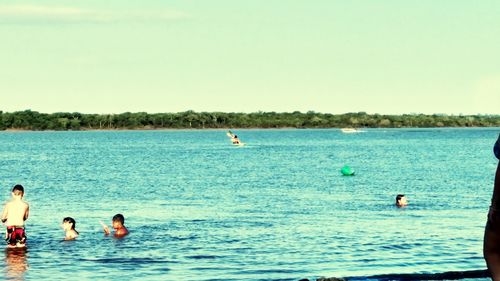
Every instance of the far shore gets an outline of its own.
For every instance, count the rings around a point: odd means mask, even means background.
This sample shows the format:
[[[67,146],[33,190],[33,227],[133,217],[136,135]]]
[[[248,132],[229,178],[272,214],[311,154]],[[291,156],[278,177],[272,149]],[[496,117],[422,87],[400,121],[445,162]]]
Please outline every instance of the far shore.
[[[115,130],[184,130],[209,129],[222,130],[231,128],[236,129],[323,129],[346,128],[435,128],[458,127],[500,127],[500,115],[490,115],[480,114],[476,115],[416,114],[390,115],[386,114],[369,114],[365,112],[360,112],[340,114],[322,113],[311,111],[304,113],[298,111],[277,113],[273,112],[236,113],[216,112],[200,112],[190,111],[174,113],[165,113],[127,112],[119,114],[84,114],[76,112],[42,113],[29,110],[13,112],[4,112],[0,111],[0,130],[28,130],[39,131],[52,130],[56,131]]]
[[[146,127],[144,128],[84,128],[76,129],[56,130],[52,129],[40,130],[36,130],[20,128],[8,128],[0,131],[1,132],[50,132],[91,132],[100,131],[104,132],[119,131],[217,131],[240,130],[311,130],[339,130],[344,129],[337,127],[321,128],[309,127],[305,128],[289,127],[275,127],[277,128],[262,127],[229,128],[152,128]],[[493,126],[483,127],[479,126],[473,127],[469,127],[463,126],[465,127],[400,127],[396,128],[392,127],[358,127],[357,130],[372,129],[413,129],[417,130],[434,129],[491,129],[500,129],[500,126]]]

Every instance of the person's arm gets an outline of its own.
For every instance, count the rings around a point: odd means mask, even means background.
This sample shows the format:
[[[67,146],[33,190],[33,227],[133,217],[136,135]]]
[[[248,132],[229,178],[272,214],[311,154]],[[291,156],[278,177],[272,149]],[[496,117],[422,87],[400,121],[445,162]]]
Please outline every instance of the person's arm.
[[[103,232],[104,230],[105,235],[109,235],[110,234],[110,230],[108,226],[106,225],[101,221],[100,222],[100,223],[103,228]]]
[[[492,197],[491,201],[490,212],[492,211],[494,212],[498,210],[500,210],[500,164],[499,162],[497,169],[495,177],[494,188]],[[496,157],[500,160],[500,135],[495,143],[494,148],[493,150]]]
[[[1,219],[2,223],[5,223],[7,221],[8,211],[8,203],[7,203],[4,208]]]
[[[488,215],[489,220],[493,219],[500,210],[500,161],[497,167],[495,178],[494,187],[491,203],[490,209]]]
[[[494,184],[494,188],[492,198],[492,206],[498,208],[496,209],[500,209],[500,162],[499,162],[497,167]]]
[[[23,220],[24,219],[25,222],[28,218],[29,216],[29,206],[30,205],[26,204],[26,208],[24,216]]]

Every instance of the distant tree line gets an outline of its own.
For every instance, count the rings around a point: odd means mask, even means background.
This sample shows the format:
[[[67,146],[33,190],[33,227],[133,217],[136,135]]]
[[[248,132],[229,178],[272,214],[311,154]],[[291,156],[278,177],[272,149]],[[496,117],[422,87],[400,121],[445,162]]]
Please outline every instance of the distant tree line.
[[[312,111],[305,113],[297,111],[289,113],[264,112],[246,113],[204,112],[189,111],[174,113],[150,113],[140,112],[134,113],[128,112],[117,114],[88,114],[62,112],[49,114],[28,110],[13,112],[0,112],[0,130],[14,129],[23,130],[96,130],[119,129],[185,129],[224,128],[341,128],[345,127],[366,128],[397,128],[448,127],[495,127],[500,126],[500,115],[456,115],[435,114],[431,115],[417,114],[390,115],[374,114],[368,114],[364,112],[337,114],[319,113]]]

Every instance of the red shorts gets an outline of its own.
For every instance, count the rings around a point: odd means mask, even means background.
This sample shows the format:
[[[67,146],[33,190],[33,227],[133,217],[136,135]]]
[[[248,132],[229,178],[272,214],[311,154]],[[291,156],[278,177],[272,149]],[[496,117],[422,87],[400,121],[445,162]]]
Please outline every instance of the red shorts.
[[[25,232],[24,227],[11,226],[7,226],[7,232],[6,239],[5,239],[9,245],[14,246],[18,244],[18,243],[23,244],[27,243],[26,242],[26,236]]]

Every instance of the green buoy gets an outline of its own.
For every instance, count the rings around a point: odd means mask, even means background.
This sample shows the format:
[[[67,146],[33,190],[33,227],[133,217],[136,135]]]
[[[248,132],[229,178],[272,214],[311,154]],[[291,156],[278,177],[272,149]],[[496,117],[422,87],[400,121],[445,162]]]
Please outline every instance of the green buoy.
[[[347,176],[353,176],[355,173],[355,171],[351,169],[348,165],[344,165],[346,166],[342,167],[341,171],[342,175]]]

